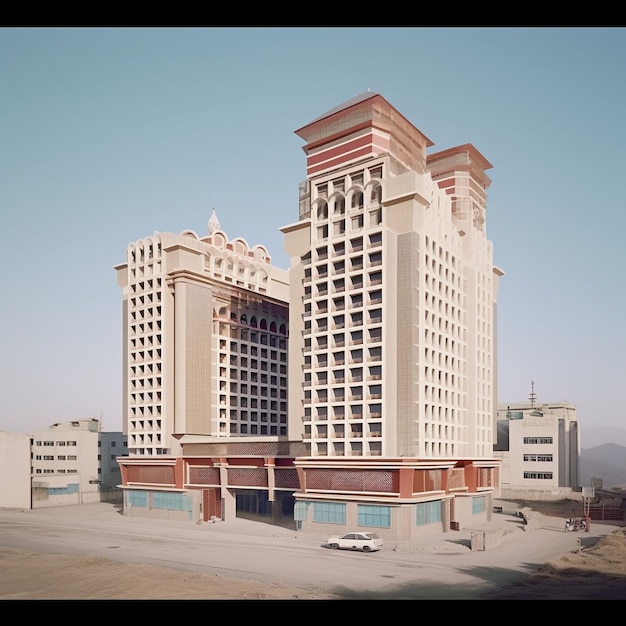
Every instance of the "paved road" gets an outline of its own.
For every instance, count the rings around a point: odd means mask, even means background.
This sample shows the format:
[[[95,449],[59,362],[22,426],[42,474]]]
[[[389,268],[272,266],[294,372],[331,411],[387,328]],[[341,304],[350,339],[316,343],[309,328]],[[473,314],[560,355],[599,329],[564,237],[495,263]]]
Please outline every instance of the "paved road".
[[[472,531],[442,533],[415,544],[388,542],[381,551],[369,554],[331,550],[325,546],[326,536],[313,535],[243,519],[208,524],[124,517],[114,504],[94,503],[21,512],[0,510],[0,545],[37,552],[90,555],[131,563],[144,563],[242,579],[285,584],[308,591],[321,589],[350,598],[471,599],[494,588],[515,582],[554,557],[577,550],[579,537],[588,546],[618,527],[593,525],[590,533],[565,533],[559,518],[543,518],[543,528],[525,532],[518,517],[494,515],[497,519],[482,527],[486,530],[502,529],[502,545],[483,551],[471,551],[470,544]]]

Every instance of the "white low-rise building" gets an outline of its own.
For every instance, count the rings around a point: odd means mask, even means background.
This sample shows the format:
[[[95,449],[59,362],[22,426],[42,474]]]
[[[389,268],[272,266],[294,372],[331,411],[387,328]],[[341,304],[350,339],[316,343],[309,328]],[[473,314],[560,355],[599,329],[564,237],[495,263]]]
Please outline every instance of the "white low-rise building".
[[[502,461],[500,473],[502,497],[523,497],[529,499],[542,498],[550,495],[561,496],[566,492],[580,488],[579,472],[580,446],[579,426],[576,415],[576,407],[568,402],[538,404],[532,401],[523,403],[503,403],[498,405],[497,420],[497,441],[494,447],[494,455]]]
[[[128,455],[126,439],[122,432],[102,432],[100,421],[96,419],[82,419],[63,423],[57,423],[44,430],[36,431],[31,434],[0,433],[0,466],[11,480],[3,480],[0,489],[0,508],[25,509],[113,500],[123,497],[118,485],[122,482],[117,457]]]

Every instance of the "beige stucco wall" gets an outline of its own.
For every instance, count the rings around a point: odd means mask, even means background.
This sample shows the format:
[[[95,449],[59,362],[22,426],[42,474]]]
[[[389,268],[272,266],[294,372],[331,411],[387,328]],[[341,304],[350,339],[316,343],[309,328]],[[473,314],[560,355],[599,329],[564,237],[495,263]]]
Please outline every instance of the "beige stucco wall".
[[[23,509],[31,509],[30,481],[30,435],[16,433],[0,432],[0,474],[2,478],[0,482],[0,508]]]

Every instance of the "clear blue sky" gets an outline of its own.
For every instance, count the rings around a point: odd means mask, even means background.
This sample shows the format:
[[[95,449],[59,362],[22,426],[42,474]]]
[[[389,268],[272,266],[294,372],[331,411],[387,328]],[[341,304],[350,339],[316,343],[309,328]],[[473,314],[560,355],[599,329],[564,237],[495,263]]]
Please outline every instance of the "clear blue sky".
[[[581,427],[625,426],[626,196],[622,187],[626,174],[626,28],[223,28],[0,28],[0,290],[0,431],[29,432],[59,421],[102,416],[104,430],[122,430],[122,295],[113,266],[124,261],[127,244],[156,232],[192,230],[203,236],[213,205],[227,235],[266,245],[276,266],[289,267],[280,227],[298,221],[298,183],[306,178],[303,143],[293,132],[336,105],[368,89],[380,93],[435,143],[432,152],[471,142],[491,163],[486,232],[494,247],[494,262],[505,272],[498,297],[499,402],[527,401],[533,380],[538,403],[565,400],[576,404]]]

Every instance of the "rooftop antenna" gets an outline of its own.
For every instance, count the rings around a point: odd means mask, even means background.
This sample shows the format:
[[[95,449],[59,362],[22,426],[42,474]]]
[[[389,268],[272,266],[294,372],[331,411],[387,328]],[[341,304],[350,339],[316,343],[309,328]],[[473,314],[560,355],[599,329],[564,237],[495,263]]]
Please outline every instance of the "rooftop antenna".
[[[535,404],[536,396],[534,389],[534,381],[531,381],[531,392],[529,396],[530,404],[531,402],[531,408],[534,408]]]

